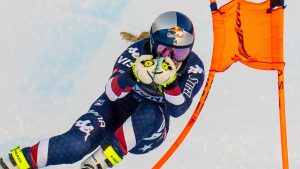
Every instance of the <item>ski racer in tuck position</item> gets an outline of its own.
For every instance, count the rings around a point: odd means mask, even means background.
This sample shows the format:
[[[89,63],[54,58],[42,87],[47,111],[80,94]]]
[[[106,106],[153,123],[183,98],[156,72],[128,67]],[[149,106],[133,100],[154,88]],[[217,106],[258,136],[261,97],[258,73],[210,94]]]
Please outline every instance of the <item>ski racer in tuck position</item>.
[[[81,163],[81,169],[102,169],[111,168],[120,162],[128,152],[135,154],[144,154],[158,147],[165,139],[169,129],[170,116],[174,117],[178,117],[187,111],[191,104],[194,96],[198,93],[203,83],[204,77],[204,67],[202,61],[192,50],[195,38],[193,25],[190,19],[185,15],[179,12],[174,11],[170,11],[161,14],[156,18],[151,27],[150,33],[148,38],[137,39],[135,43],[131,44],[118,58],[113,69],[113,72],[105,87],[105,91],[91,106],[87,113],[81,116],[67,132],[41,141],[32,146],[23,148],[17,147],[11,150],[6,157],[1,158],[0,163],[0,168],[7,169],[34,169],[41,168],[52,165],[67,164],[75,163],[83,158],[88,154],[93,153]]]

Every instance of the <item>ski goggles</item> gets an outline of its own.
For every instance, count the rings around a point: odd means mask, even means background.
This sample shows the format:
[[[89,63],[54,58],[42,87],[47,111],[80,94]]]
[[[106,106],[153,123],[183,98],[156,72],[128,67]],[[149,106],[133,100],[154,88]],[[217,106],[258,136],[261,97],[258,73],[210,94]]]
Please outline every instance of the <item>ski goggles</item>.
[[[158,54],[163,56],[166,57],[168,56],[169,57],[172,59],[176,59],[175,60],[180,62],[181,61],[182,61],[188,56],[190,52],[190,48],[179,48],[169,47],[164,45],[158,44],[157,50]]]

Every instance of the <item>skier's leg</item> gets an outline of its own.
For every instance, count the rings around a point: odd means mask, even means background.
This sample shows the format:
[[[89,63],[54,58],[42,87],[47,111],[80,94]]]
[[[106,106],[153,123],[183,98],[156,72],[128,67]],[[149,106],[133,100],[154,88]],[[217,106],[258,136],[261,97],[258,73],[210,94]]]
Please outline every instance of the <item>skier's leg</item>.
[[[144,108],[139,109],[137,113],[132,116],[132,124],[134,132],[135,139],[136,139],[135,143],[130,146],[129,152],[135,154],[145,154],[161,145],[162,143],[165,139],[167,135],[169,129],[169,125],[170,115],[165,113],[161,107],[161,106],[153,104],[148,104],[146,105],[144,110]],[[123,132],[126,138],[127,137],[128,137],[127,133]],[[147,114],[146,117],[142,114]],[[153,111],[149,111],[149,109],[152,109]],[[125,141],[127,142],[131,141],[129,140],[131,139],[127,139],[130,141]]]
[[[96,169],[97,163],[103,163],[104,160],[109,161],[108,166],[102,166],[103,169],[106,168],[111,167],[115,165],[122,160],[123,156],[130,152],[136,154],[141,154],[146,153],[152,150],[160,145],[164,140],[168,131],[169,119],[169,115],[165,114],[158,104],[150,101],[143,101],[136,109],[132,115],[117,129],[112,136],[106,139],[106,144],[101,144],[100,148],[95,152],[86,160],[82,163],[82,169]],[[109,155],[105,154],[107,147],[113,150],[112,155],[115,158],[109,159]]]
[[[98,147],[102,140],[106,135],[107,132],[111,130],[111,120],[113,113],[113,108],[112,104],[109,100],[106,95],[102,95],[91,107],[89,111],[78,119],[74,124],[70,130],[63,134],[46,139],[39,142],[33,146],[24,148],[18,153],[24,155],[31,168],[40,168],[51,165],[64,164],[68,164],[73,163],[78,161]]]

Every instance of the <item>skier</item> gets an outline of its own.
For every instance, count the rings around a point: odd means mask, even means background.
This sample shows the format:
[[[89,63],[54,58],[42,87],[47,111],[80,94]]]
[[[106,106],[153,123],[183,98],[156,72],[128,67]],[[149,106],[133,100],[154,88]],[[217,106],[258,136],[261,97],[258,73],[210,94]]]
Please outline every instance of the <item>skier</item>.
[[[88,154],[94,151],[91,156],[82,162],[81,169],[102,169],[111,168],[120,162],[128,152],[135,154],[144,154],[158,147],[165,139],[169,128],[170,116],[174,117],[178,117],[187,111],[191,104],[194,96],[198,93],[203,83],[204,77],[204,69],[202,61],[192,50],[194,42],[194,30],[193,25],[190,19],[182,13],[174,11],[169,11],[158,16],[153,23],[150,30],[149,38],[138,38],[120,55],[115,64],[112,74],[105,87],[105,91],[91,106],[87,113],[80,117],[66,133],[43,140],[32,146],[23,148],[17,147],[11,150],[7,157],[0,159],[0,166],[4,169],[32,169],[41,168],[52,165],[69,164],[79,161]],[[125,37],[129,35],[125,33]]]

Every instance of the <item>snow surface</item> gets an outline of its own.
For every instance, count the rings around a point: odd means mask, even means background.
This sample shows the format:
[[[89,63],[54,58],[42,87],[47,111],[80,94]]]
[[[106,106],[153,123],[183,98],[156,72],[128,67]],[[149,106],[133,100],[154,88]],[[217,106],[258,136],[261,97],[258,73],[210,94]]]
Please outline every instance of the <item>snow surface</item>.
[[[34,144],[41,139],[50,137],[65,132],[81,114],[85,113],[91,104],[104,90],[104,85],[110,75],[113,64],[118,56],[129,45],[120,39],[119,32],[124,31],[139,32],[149,30],[151,23],[159,13],[169,10],[176,10],[186,13],[194,22],[197,37],[194,49],[201,57],[208,71],[211,57],[212,45],[212,32],[211,17],[208,0],[187,0],[183,1],[165,0],[153,0],[149,1],[133,0],[50,0],[46,1],[32,0],[23,1],[11,0],[0,0],[0,103],[1,107],[0,140],[0,155],[6,154],[10,148],[19,145],[23,147]],[[240,64],[236,64],[225,73],[217,74],[206,104],[197,122],[185,141],[163,168],[172,169],[281,169],[281,156],[278,107],[277,80],[276,72],[257,71],[246,67]],[[287,1],[285,21],[285,42],[286,72],[285,77],[286,111],[289,151],[290,169],[300,169],[300,120],[299,109],[300,91],[299,87],[300,77],[299,39],[300,19],[296,8],[300,5],[300,1]],[[150,168],[168,148],[179,133],[189,118],[201,93],[200,91],[193,105],[185,115],[180,118],[171,120],[170,132],[164,144],[149,154],[139,156],[129,154],[116,169],[133,169]],[[78,164],[47,167],[51,169],[64,169],[79,168],[79,162]],[[221,4],[227,2],[223,0]]]

